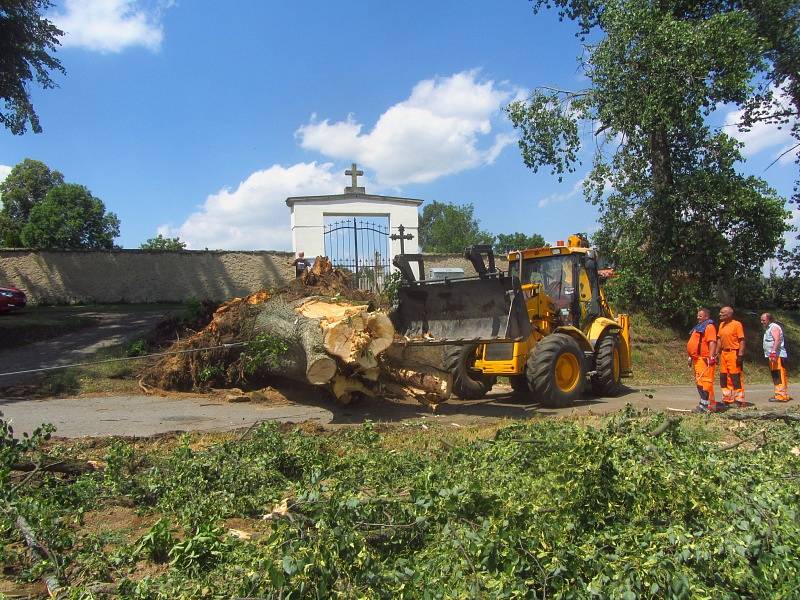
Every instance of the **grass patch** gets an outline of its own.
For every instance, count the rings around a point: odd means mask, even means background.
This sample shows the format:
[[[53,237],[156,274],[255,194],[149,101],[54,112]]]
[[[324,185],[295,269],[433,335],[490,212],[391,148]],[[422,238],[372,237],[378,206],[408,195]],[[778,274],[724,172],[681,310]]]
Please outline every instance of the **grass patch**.
[[[83,394],[124,393],[140,393],[138,382],[139,370],[144,360],[127,360],[123,361],[48,371],[29,384],[21,384],[12,388],[15,396],[59,397]],[[83,358],[81,362],[91,362],[122,358],[134,358],[140,355],[144,342],[136,341],[106,348]]]
[[[163,311],[167,312],[179,309],[180,305],[164,304],[115,304],[111,305],[49,306],[29,306],[24,311],[0,315],[0,350],[18,347],[34,342],[49,339],[90,327],[99,323],[103,314],[133,313]]]

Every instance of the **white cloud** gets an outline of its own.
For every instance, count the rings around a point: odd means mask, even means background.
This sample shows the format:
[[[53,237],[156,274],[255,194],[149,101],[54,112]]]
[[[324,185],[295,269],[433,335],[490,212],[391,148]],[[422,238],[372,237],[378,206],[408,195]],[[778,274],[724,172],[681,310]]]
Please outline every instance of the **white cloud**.
[[[576,182],[570,190],[570,191],[563,193],[553,193],[541,198],[537,204],[538,208],[543,208],[551,204],[560,203],[569,200],[578,196],[582,191],[585,179],[584,177]]]
[[[200,210],[190,215],[183,224],[176,228],[161,225],[157,232],[168,237],[179,236],[192,249],[291,249],[290,211],[285,203],[286,198],[292,196],[333,194],[342,192],[342,179],[339,173],[334,176],[331,163],[318,164],[314,162],[296,164],[289,167],[277,165],[253,173],[238,185],[235,190],[223,189],[208,197]]]
[[[2,182],[8,175],[12,169],[12,167],[0,164],[0,182]]]
[[[500,122],[502,106],[521,92],[505,84],[478,80],[478,72],[473,70],[419,82],[413,89],[409,98],[388,108],[378,119],[371,131],[364,132],[364,126],[350,114],[345,121],[331,122],[326,119],[320,122],[314,114],[309,123],[300,127],[295,133],[303,148],[318,151],[327,156],[348,161],[352,160],[373,171],[378,184],[393,186],[409,183],[426,183],[445,175],[492,163],[506,146],[515,140],[509,133],[492,134],[493,126]]]
[[[799,149],[788,151],[798,143],[790,134],[791,123],[785,124],[779,128],[777,124],[756,123],[747,131],[742,131],[737,127],[742,120],[744,110],[735,110],[728,113],[725,119],[724,131],[744,144],[742,152],[745,157],[753,156],[765,150],[780,146],[779,150],[773,152],[772,159],[778,159],[779,164],[785,165],[794,161]],[[790,108],[790,98],[786,92],[780,91],[777,96],[780,106],[786,109]]]
[[[152,0],[148,3],[142,0],[65,0],[64,12],[51,15],[53,22],[66,33],[61,41],[64,47],[78,47],[101,52],[119,52],[131,46],[142,46],[152,51],[156,51],[160,48],[163,38],[162,14],[164,10],[174,4],[173,0]]]

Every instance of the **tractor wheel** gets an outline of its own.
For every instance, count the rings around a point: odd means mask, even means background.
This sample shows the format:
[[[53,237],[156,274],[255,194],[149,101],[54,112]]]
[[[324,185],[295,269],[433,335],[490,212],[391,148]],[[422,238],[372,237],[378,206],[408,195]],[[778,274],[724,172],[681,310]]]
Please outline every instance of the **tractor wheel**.
[[[530,389],[528,383],[527,377],[523,374],[524,375],[515,375],[509,376],[509,382],[515,395],[520,396],[526,396],[526,397],[530,395]]]
[[[615,335],[607,335],[598,342],[596,352],[596,373],[592,379],[592,389],[593,393],[599,396],[616,396],[622,391],[619,346],[619,338]]]
[[[451,372],[453,377],[452,393],[462,399],[476,399],[483,398],[497,379],[486,376],[471,369],[474,363],[477,344],[461,346],[453,346],[446,349],[444,353],[444,365],[447,371]]]
[[[583,352],[575,339],[565,334],[557,333],[544,337],[532,350],[526,363],[526,376],[534,399],[540,402],[543,406],[555,408],[568,406],[581,396],[586,378],[586,370]]]

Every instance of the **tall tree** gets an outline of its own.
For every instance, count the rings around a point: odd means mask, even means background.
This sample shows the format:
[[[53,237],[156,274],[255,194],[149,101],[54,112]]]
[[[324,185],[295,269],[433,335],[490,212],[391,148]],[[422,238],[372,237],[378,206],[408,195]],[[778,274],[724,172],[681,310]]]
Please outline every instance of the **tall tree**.
[[[59,44],[58,37],[64,33],[42,16],[53,3],[49,0],[0,0],[0,99],[3,103],[0,113],[0,123],[14,134],[23,134],[29,123],[33,132],[40,133],[42,129],[30,98],[26,84],[34,80],[44,89],[56,87],[50,76],[51,71],[64,72],[63,66],[52,54]]]
[[[171,238],[159,234],[155,237],[149,239],[140,245],[140,249],[149,250],[174,251],[179,251],[186,248],[186,242],[181,241],[179,237]]]
[[[710,130],[705,118],[721,103],[742,103],[750,96],[753,76],[764,68],[764,44],[752,19],[742,11],[719,12],[704,5],[668,1],[622,0],[600,3],[577,0],[555,0],[562,16],[577,21],[586,49],[582,64],[591,87],[577,92],[549,89],[536,90],[527,102],[513,102],[507,111],[521,133],[520,146],[525,163],[534,170],[547,165],[558,175],[575,170],[582,144],[579,123],[593,124],[598,148],[584,189],[588,199],[600,207],[602,228],[594,242],[617,263],[618,275],[614,282],[618,295],[629,304],[663,317],[672,317],[712,298],[716,288],[758,270],[766,257],[774,254],[787,227],[783,202],[762,180],[740,176],[733,167],[741,158],[738,144],[725,134]],[[534,0],[536,10],[549,5],[545,0]]]
[[[113,249],[113,239],[119,236],[120,221],[114,213],[106,212],[104,203],[92,195],[86,187],[76,184],[62,184],[50,190],[43,201],[33,206],[28,220],[21,232],[22,241],[26,247],[69,249]]]
[[[22,246],[21,233],[23,227],[28,220],[31,209],[43,200],[49,191],[55,187],[64,183],[64,177],[59,171],[50,169],[45,163],[30,159],[25,159],[14,167],[5,179],[0,184],[0,198],[2,205],[0,212],[0,244],[6,247],[17,247]]]
[[[543,247],[547,245],[544,239],[541,235],[536,233],[529,235],[518,232],[510,234],[497,234],[494,246],[494,252],[501,254],[506,253],[512,250]]]
[[[480,221],[474,217],[474,208],[472,204],[459,205],[434,201],[425,206],[419,220],[419,240],[422,251],[427,252],[454,253],[463,251],[465,247],[476,244],[493,244],[494,236],[480,229]]]

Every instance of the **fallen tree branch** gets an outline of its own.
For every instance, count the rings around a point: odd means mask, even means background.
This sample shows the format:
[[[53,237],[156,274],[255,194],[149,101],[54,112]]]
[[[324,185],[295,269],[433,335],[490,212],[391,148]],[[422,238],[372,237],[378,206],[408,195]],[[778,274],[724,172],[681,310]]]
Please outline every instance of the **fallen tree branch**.
[[[12,464],[11,469],[15,471],[27,472],[40,471],[51,472],[72,475],[79,475],[95,471],[96,467],[93,464],[79,461],[65,459],[48,464],[37,465],[35,462],[20,462]]]
[[[766,428],[763,428],[750,435],[741,438],[737,441],[726,445],[721,447],[714,450],[716,452],[721,452],[730,450],[736,448],[742,444],[760,435],[764,435],[764,443],[766,443]]]
[[[658,437],[666,432],[681,421],[681,417],[667,417],[656,429],[649,433],[650,437]]]
[[[57,562],[51,552],[45,546],[40,543],[32,529],[23,516],[18,515],[15,521],[16,527],[23,537],[28,548],[30,555],[35,565],[48,559],[57,569]],[[45,572],[41,577],[47,588],[48,592],[51,597],[56,597],[61,587],[58,577],[54,574]]]
[[[728,415],[725,415],[725,418],[737,421],[754,420],[778,420],[787,423],[800,422],[800,414],[795,414],[783,412],[769,411],[751,411],[747,412],[741,412]]]

